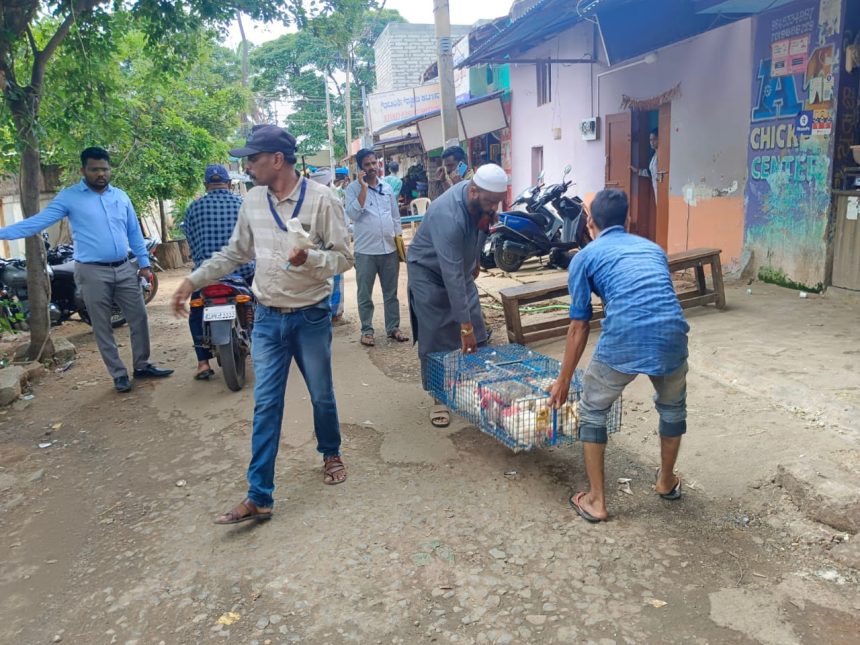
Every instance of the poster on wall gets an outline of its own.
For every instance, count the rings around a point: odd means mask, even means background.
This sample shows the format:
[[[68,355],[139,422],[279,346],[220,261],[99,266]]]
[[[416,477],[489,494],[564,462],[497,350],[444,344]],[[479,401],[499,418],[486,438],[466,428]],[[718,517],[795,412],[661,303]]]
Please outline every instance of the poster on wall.
[[[839,30],[838,20],[834,23],[831,0],[805,0],[757,16],[754,24],[753,75],[750,129],[748,143],[748,179],[746,189],[745,241],[763,265],[770,264],[798,282],[814,285],[823,280],[825,254],[824,233],[829,206],[830,150],[833,127],[834,94],[839,70],[834,57],[835,45],[834,36]]]

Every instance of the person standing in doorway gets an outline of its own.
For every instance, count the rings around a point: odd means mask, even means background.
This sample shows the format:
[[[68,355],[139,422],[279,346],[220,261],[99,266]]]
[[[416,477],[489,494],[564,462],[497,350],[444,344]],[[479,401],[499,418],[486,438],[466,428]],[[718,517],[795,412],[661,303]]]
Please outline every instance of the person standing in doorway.
[[[111,169],[109,152],[99,147],[88,147],[80,153],[82,180],[77,185],[64,189],[40,213],[0,230],[0,239],[12,240],[35,235],[65,217],[69,219],[74,247],[75,281],[81,292],[101,356],[118,392],[123,393],[131,391],[133,386],[124,363],[120,358],[111,322],[114,303],[119,306],[129,325],[135,378],[163,378],[171,375],[174,370],[158,368],[150,363],[150,340],[147,314],[139,279],[152,280],[149,257],[134,208],[127,194],[110,184]],[[139,269],[135,269],[128,256],[130,250],[137,258]]]
[[[429,353],[461,350],[465,353],[471,353],[488,339],[475,280],[478,276],[480,251],[496,211],[507,192],[508,179],[503,169],[495,164],[487,164],[479,168],[471,180],[459,183],[430,205],[422,224],[409,247],[407,258],[409,307],[413,333],[418,345],[423,388],[428,391],[428,357]],[[429,418],[434,427],[446,427],[450,422],[450,411],[435,401]]]
[[[605,312],[600,338],[591,361],[582,378],[578,435],[582,443],[589,490],[576,493],[569,498],[570,505],[583,519],[593,523],[607,520],[604,480],[604,459],[607,440],[607,416],[612,405],[639,373],[649,377],[656,392],[654,399],[659,416],[661,466],[656,475],[655,491],[664,500],[678,500],[681,496],[681,479],[673,473],[682,438],[686,431],[686,384],[689,328],[674,290],[665,252],[653,242],[626,232],[628,199],[622,190],[608,189],[597,194],[589,209],[588,224],[593,241],[575,255],[569,267],[570,323],[560,374],[550,391],[550,403],[558,409],[567,403],[570,384],[587,343],[592,315],[592,291],[602,299]]]
[[[400,307],[397,295],[400,263],[395,237],[403,234],[396,198],[390,186],[378,178],[376,154],[370,149],[361,149],[355,157],[358,168],[358,179],[346,188],[346,213],[353,223],[358,307],[361,326],[360,342],[367,347],[375,345],[373,322],[374,306],[371,295],[378,275],[383,295],[386,335],[395,341],[404,342],[410,339],[400,330]]]
[[[323,456],[323,483],[331,485],[344,483],[347,473],[340,455],[341,437],[333,384],[331,356],[332,329],[329,302],[331,277],[349,269],[353,261],[340,203],[330,189],[296,175],[296,138],[275,125],[257,125],[252,129],[245,147],[229,151],[233,157],[247,157],[244,168],[257,185],[248,192],[239,213],[237,224],[228,245],[215,254],[182,282],[173,296],[173,310],[178,316],[186,313],[185,305],[192,292],[221,278],[256,257],[257,264],[253,289],[257,302],[252,340],[252,357],[255,373],[252,455],[247,474],[249,487],[246,499],[215,520],[218,525],[271,518],[273,509],[274,475],[284,413],[284,397],[291,364],[294,358],[307,386],[312,403],[317,449]],[[297,247],[285,223],[295,218],[309,236],[313,249]]]
[[[198,268],[216,252],[227,245],[235,227],[242,201],[241,197],[231,193],[229,171],[221,164],[211,164],[205,170],[204,177],[205,195],[194,201],[188,208],[182,224],[189,246],[194,268]],[[198,380],[209,380],[215,373],[210,364],[212,353],[209,348],[203,346],[203,307],[192,307],[189,316],[189,325],[198,362],[197,371],[194,378]],[[253,281],[255,264],[253,261],[236,269],[236,277],[244,281],[250,286]],[[192,293],[192,299],[200,298],[200,291]]]
[[[653,153],[649,162],[648,168],[638,168],[631,165],[631,169],[641,177],[650,178],[654,195],[655,203],[658,201],[658,178],[659,172],[658,168],[659,142],[659,130],[656,128],[649,133],[649,143]]]

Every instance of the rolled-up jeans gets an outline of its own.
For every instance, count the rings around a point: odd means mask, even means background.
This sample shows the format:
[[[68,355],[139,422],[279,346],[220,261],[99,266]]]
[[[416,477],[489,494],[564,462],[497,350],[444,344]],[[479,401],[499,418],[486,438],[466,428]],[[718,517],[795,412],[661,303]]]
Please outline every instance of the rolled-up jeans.
[[[581,398],[579,402],[579,439],[584,442],[605,444],[607,440],[607,416],[612,405],[619,397],[626,386],[636,378],[637,374],[629,374],[620,372],[599,361],[592,360],[583,376]],[[655,390],[654,399],[659,416],[659,432],[662,437],[679,437],[686,433],[686,378],[688,367],[686,359],[679,368],[664,376],[649,376]]]
[[[331,355],[332,328],[330,307],[327,298],[314,306],[289,313],[257,304],[252,340],[252,356],[255,374],[252,455],[247,476],[249,487],[248,497],[259,507],[272,507],[273,501],[275,463],[278,450],[284,413],[284,400],[288,374],[293,358],[302,373],[310,395],[318,451],[325,456],[339,455],[341,440],[332,376]]]

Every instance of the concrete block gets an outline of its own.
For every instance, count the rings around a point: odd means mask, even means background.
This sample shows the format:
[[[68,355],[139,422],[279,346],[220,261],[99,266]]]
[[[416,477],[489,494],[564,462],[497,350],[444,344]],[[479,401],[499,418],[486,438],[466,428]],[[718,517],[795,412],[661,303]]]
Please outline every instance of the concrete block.
[[[778,466],[777,483],[788,492],[795,504],[811,519],[828,525],[838,530],[855,534],[860,532],[860,492],[860,475],[856,470],[843,467],[836,463],[836,456],[831,462],[820,459],[810,459]]]
[[[835,546],[830,552],[832,558],[839,563],[843,565],[854,569],[860,572],[860,537],[856,537],[850,541],[845,542]]]
[[[76,354],[76,350],[73,344],[67,339],[63,337],[53,337],[54,350],[54,360],[59,363],[64,363],[75,359]]]
[[[0,370],[0,405],[6,405],[10,404],[19,398],[22,392],[21,386],[21,382],[26,372],[21,367],[15,366],[10,366]]]

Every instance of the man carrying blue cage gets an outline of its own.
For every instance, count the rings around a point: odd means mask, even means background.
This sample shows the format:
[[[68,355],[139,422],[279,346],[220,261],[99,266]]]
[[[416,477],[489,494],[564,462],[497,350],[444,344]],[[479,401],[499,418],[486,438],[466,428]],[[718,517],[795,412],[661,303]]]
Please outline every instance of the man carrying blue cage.
[[[605,312],[601,336],[591,361],[582,378],[582,391],[579,403],[579,438],[582,442],[589,491],[574,493],[569,499],[570,506],[589,523],[608,519],[604,486],[604,460],[607,437],[607,414],[626,386],[640,374],[648,375],[656,391],[654,399],[660,419],[661,466],[657,472],[655,490],[662,499],[676,500],[681,498],[681,479],[673,473],[682,438],[686,431],[686,383],[689,328],[674,290],[665,253],[657,244],[625,231],[628,209],[627,197],[622,190],[610,189],[598,193],[591,206],[587,224],[594,240],[574,257],[569,267],[570,323],[560,375],[551,390],[551,404],[558,409],[567,402],[570,383],[587,343],[592,315],[592,291],[602,299]]]

